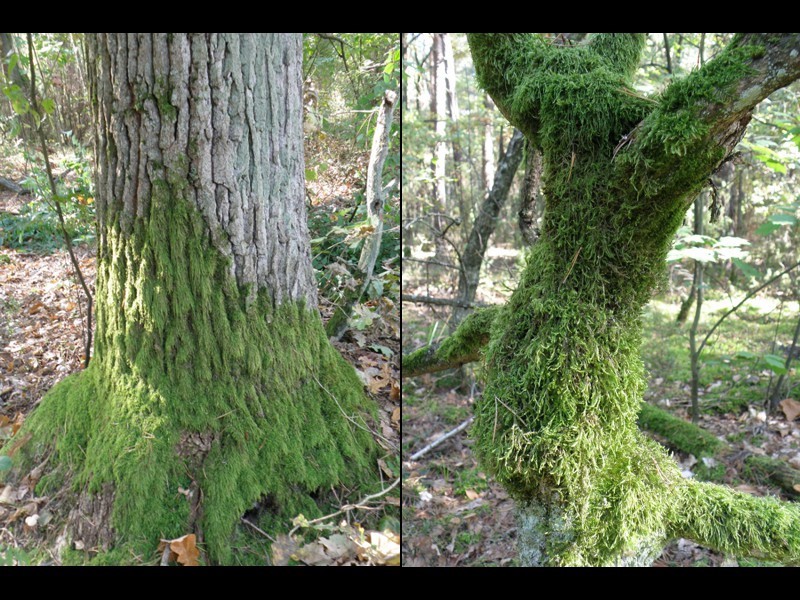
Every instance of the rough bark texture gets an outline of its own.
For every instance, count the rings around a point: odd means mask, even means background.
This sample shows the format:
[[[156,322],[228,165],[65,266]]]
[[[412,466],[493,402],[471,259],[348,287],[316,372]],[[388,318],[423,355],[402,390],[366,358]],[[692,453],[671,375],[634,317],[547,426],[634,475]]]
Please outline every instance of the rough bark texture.
[[[536,506],[564,521],[568,530],[564,539],[545,541],[542,564],[633,564],[653,556],[664,539],[683,536],[733,554],[763,553],[788,562],[800,561],[800,510],[768,499],[756,499],[719,486],[683,480],[675,462],[655,442],[645,439],[635,426],[646,378],[640,357],[641,309],[663,277],[666,253],[688,207],[707,180],[740,140],[755,105],[772,91],[800,77],[798,35],[738,35],[722,53],[684,79],[673,82],[658,98],[642,98],[629,86],[645,42],[644,34],[595,34],[574,47],[532,34],[470,34],[469,41],[479,80],[504,115],[543,153],[546,204],[541,236],[531,250],[518,288],[493,321],[490,342],[484,351],[486,388],[475,408],[475,450],[484,465],[524,507]]]
[[[316,289],[309,256],[308,232],[303,207],[302,84],[300,63],[292,59],[301,41],[295,37],[218,34],[192,35],[175,34],[159,36],[132,34],[99,38],[100,44],[89,44],[89,63],[98,62],[102,71],[94,79],[98,126],[111,135],[97,135],[99,164],[97,198],[100,223],[99,252],[107,252],[108,243],[105,224],[118,222],[123,235],[131,233],[135,220],[148,216],[154,186],[168,178],[185,181],[184,196],[198,209],[211,232],[213,244],[230,262],[230,268],[239,286],[251,286],[251,300],[257,288],[267,288],[277,303],[287,299],[316,307]]]
[[[91,367],[55,386],[25,423],[24,432],[33,434],[16,473],[45,453],[54,452],[53,470],[39,483],[42,495],[63,487],[78,491],[77,509],[69,523],[70,534],[88,539],[94,551],[106,552],[106,563],[154,553],[160,539],[196,532],[210,562],[235,562],[232,541],[241,514],[266,498],[271,509],[262,518],[262,530],[281,526],[298,514],[320,514],[315,499],[335,485],[374,481],[375,446],[364,421],[373,412],[355,372],[329,344],[318,313],[308,245],[303,198],[301,36],[294,34],[243,35],[211,34],[100,34],[87,37],[87,58],[96,123],[98,232],[97,337]]]
[[[533,244],[538,237],[538,231],[537,222],[541,214],[543,199],[541,192],[541,181],[543,166],[543,158],[541,152],[529,143],[526,146],[526,163],[525,174],[521,194],[520,206],[518,212],[518,224],[524,243],[529,246]]]
[[[492,187],[478,208],[478,213],[461,256],[461,265],[457,296],[462,303],[468,305],[474,302],[480,278],[480,272],[486,250],[491,236],[494,232],[500,212],[506,201],[512,181],[522,159],[523,135],[517,130],[513,135],[506,151],[498,166]],[[464,319],[468,309],[463,307],[455,307],[451,321],[452,330]]]

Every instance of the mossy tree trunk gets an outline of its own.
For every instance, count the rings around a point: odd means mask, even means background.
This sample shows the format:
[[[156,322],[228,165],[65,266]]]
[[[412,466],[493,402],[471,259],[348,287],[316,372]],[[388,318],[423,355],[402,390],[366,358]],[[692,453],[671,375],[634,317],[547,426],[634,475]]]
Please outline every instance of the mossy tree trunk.
[[[674,82],[657,98],[644,98],[629,86],[645,44],[645,34],[594,34],[577,46],[531,34],[470,34],[469,41],[479,80],[501,111],[544,156],[545,213],[539,240],[531,249],[519,286],[494,320],[490,340],[484,354],[486,384],[472,431],[480,460],[520,503],[520,553],[523,564],[646,564],[668,538],[687,537],[722,550],[737,553],[763,552],[787,561],[800,561],[800,512],[771,500],[756,499],[721,487],[683,480],[675,463],[658,444],[643,437],[635,425],[646,378],[639,352],[641,337],[640,312],[664,274],[665,258],[674,234],[696,195],[741,139],[754,106],[774,90],[800,77],[797,34],[740,34],[716,58],[686,78]]]
[[[211,562],[231,562],[233,532],[243,513],[261,500],[281,520],[319,511],[313,498],[335,486],[372,482],[376,447],[364,424],[372,411],[355,372],[329,344],[319,315],[303,200],[302,89],[302,37],[298,34],[100,34],[87,36],[87,58],[96,130],[98,241],[97,332],[94,356],[88,369],[57,384],[27,421],[21,435],[31,434],[18,473],[50,451],[52,471],[39,483],[43,495],[62,485],[77,495],[66,525],[69,537],[94,550],[125,549],[118,557],[152,556],[160,539],[196,532]]]

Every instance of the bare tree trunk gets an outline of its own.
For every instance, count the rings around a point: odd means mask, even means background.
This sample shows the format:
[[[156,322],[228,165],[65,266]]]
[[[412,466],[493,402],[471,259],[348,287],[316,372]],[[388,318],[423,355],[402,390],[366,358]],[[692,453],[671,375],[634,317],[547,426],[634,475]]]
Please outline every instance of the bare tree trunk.
[[[451,329],[455,329],[469,311],[464,305],[471,305],[474,301],[480,278],[480,272],[489,239],[496,227],[499,214],[506,201],[512,181],[522,159],[522,150],[524,138],[521,132],[515,130],[505,154],[499,163],[492,188],[486,196],[480,206],[465,248],[462,254],[462,268],[460,272],[457,297],[462,302],[462,306],[455,307],[450,324]]]
[[[444,39],[445,34],[439,33],[433,33],[433,39],[432,60],[431,71],[433,79],[433,92],[431,100],[431,110],[434,122],[435,145],[432,168],[433,174],[433,188],[434,192],[433,209],[436,214],[433,221],[433,225],[438,232],[444,231],[446,224],[440,215],[447,212],[446,158],[447,148],[446,130],[447,120],[447,90]],[[436,239],[437,258],[441,258],[445,251],[444,241],[438,235]]]
[[[486,115],[484,123],[482,154],[482,164],[483,188],[486,193],[488,193],[494,181],[495,172],[496,164],[495,166],[494,146],[495,140],[492,113],[494,109],[494,104],[488,94],[484,94],[484,106],[486,110]]]

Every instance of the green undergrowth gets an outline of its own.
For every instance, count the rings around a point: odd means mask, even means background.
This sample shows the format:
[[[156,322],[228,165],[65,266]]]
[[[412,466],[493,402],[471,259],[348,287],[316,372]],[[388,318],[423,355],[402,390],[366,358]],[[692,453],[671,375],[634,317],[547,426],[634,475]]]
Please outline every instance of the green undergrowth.
[[[774,341],[790,343],[795,322],[791,316],[795,312],[789,304],[784,308],[783,317],[779,320],[779,310],[771,304],[762,302],[762,307],[756,298],[752,307],[744,306],[722,323],[709,341],[700,358],[700,391],[699,405],[702,412],[721,414],[742,412],[749,406],[763,404],[770,382],[769,371],[763,357],[766,353],[781,354],[773,345]],[[651,302],[644,311],[643,326],[642,356],[651,379],[660,378],[661,382],[653,388],[661,395],[670,394],[670,385],[687,386],[691,383],[690,354],[688,338],[689,324],[680,325],[675,322],[677,302],[668,303],[659,300]],[[701,339],[732,302],[725,298],[705,303],[699,330]],[[688,391],[677,391],[681,397],[688,397]]]
[[[328,342],[318,313],[292,301],[276,304],[267,289],[252,295],[234,283],[227,261],[210,246],[202,219],[171,185],[155,185],[149,220],[136,220],[130,233],[122,233],[112,210],[106,215],[109,225],[99,247],[97,295],[97,336],[94,356],[88,369],[64,380],[48,393],[18,435],[33,435],[20,454],[19,475],[50,451],[53,470],[40,484],[42,493],[67,484],[72,491],[103,495],[109,483],[113,492],[114,550],[152,557],[160,540],[200,531],[211,563],[237,563],[232,543],[241,516],[259,502],[283,522],[303,513],[308,519],[323,514],[323,501],[332,486],[344,486],[353,494],[379,490],[375,461],[379,454],[369,429],[374,429],[375,406],[366,397],[355,371]],[[188,497],[200,500],[196,511]]]

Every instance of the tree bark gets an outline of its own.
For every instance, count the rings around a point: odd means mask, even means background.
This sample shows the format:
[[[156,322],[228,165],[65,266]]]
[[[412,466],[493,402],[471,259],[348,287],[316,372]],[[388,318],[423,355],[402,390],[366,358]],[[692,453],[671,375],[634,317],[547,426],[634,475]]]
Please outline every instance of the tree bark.
[[[376,448],[364,422],[374,412],[354,371],[328,343],[320,319],[310,257],[303,188],[301,36],[294,34],[98,34],[87,37],[87,58],[96,130],[96,189],[98,224],[97,329],[94,358],[87,370],[56,385],[28,419],[20,435],[32,434],[16,472],[53,452],[51,484],[62,482],[64,491],[78,490],[66,528],[71,538],[118,561],[155,553],[159,540],[196,532],[211,563],[236,561],[231,539],[243,513],[261,501],[278,521],[320,511],[314,500],[333,486],[372,482]]]
[[[745,34],[736,36],[723,52],[684,79],[673,82],[656,101],[641,96],[630,87],[645,43],[645,34],[595,34],[573,47],[531,34],[469,34],[469,39],[478,78],[501,112],[543,153],[546,204],[541,236],[529,254],[519,285],[493,322],[490,341],[484,352],[486,390],[475,406],[475,450],[484,467],[502,483],[523,509],[554,516],[565,534],[541,539],[547,527],[526,538],[520,554],[543,547],[538,564],[571,565],[635,564],[652,558],[664,540],[683,536],[732,554],[762,553],[789,562],[800,561],[800,509],[746,496],[723,487],[683,480],[675,463],[657,444],[644,438],[635,426],[645,382],[639,350],[641,335],[640,311],[663,276],[666,253],[690,203],[742,137],[755,105],[771,92],[800,77],[797,34]]]
[[[462,303],[461,307],[456,306],[451,319],[451,327],[452,331],[466,316],[468,309],[462,305],[470,305],[474,302],[480,278],[480,272],[486,250],[491,236],[495,230],[500,212],[506,201],[512,181],[522,159],[523,136],[520,131],[515,131],[505,153],[498,166],[493,185],[481,204],[461,258],[462,267],[459,272],[459,282],[457,296]]]

